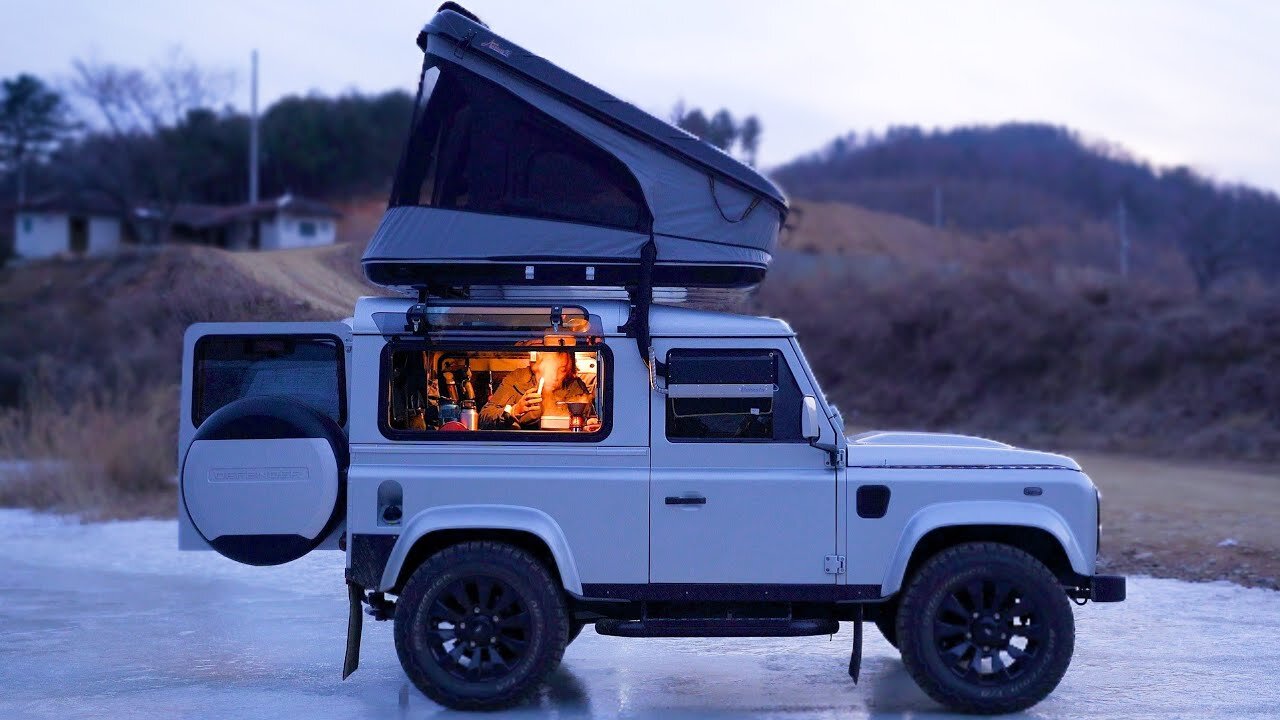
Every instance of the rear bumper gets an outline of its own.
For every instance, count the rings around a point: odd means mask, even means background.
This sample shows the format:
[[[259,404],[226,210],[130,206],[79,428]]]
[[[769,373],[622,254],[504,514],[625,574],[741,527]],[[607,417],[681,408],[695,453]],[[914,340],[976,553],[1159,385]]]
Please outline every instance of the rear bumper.
[[[1089,589],[1089,599],[1095,602],[1119,602],[1126,600],[1126,580],[1125,576],[1103,575],[1097,575],[1090,578]]]

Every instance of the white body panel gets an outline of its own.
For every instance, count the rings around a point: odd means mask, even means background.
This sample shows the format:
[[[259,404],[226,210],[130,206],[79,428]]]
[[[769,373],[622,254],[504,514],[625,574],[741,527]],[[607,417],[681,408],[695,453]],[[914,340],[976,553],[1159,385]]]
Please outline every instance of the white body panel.
[[[650,323],[658,358],[672,349],[773,349],[786,364],[803,395],[815,397],[819,412],[817,448],[806,442],[668,440],[665,425],[665,395],[652,388],[634,341],[617,332],[629,314],[625,303],[609,300],[579,300],[602,329],[612,383],[612,429],[593,442],[397,439],[384,436],[378,417],[387,342],[374,319],[374,313],[403,314],[413,301],[403,298],[363,298],[351,323],[347,402],[351,466],[348,474],[346,531],[352,536],[394,536],[377,588],[391,592],[415,543],[436,531],[468,529],[527,532],[549,547],[566,590],[576,594],[594,585],[691,584],[772,585],[855,585],[868,597],[888,597],[900,588],[905,568],[920,539],[940,528],[975,525],[1036,528],[1056,538],[1075,573],[1090,575],[1095,571],[1097,516],[1095,487],[1071,459],[979,438],[931,433],[877,432],[844,439],[836,411],[825,400],[788,325],[776,320],[655,305]],[[275,323],[193,327],[187,338],[187,363],[194,340],[205,332],[250,333],[315,332],[316,324]],[[860,518],[856,504],[857,489],[864,485],[888,486],[891,497],[883,518]],[[386,522],[379,512],[379,487],[390,480],[402,491],[402,521]],[[195,429],[190,422],[190,366],[186,366],[180,444],[184,451]],[[824,560],[829,555],[845,556],[845,571],[828,575]],[[201,546],[189,538],[190,520],[180,509],[183,547]],[[704,496],[705,504],[667,504],[666,497]],[[267,520],[246,515],[236,528],[269,527]],[[710,386],[685,386],[684,395],[695,395]],[[844,462],[833,468],[830,449]]]
[[[582,591],[582,583],[569,542],[560,526],[552,517],[541,511],[527,507],[504,505],[447,505],[418,512],[403,530],[383,573],[379,589],[388,590],[394,586],[414,541],[436,531],[466,529],[489,530],[516,530],[530,533],[543,540],[552,554],[565,589],[579,595]]]
[[[381,434],[377,418],[382,352],[386,342],[380,334],[356,334],[353,353],[351,419],[352,464],[348,481],[348,529],[353,534],[398,534],[397,555],[420,539],[409,528],[436,529],[436,524],[418,522],[418,515],[467,506],[502,506],[525,509],[547,518],[570,545],[582,583],[643,583],[648,581],[648,520],[649,456],[647,427],[641,422],[648,404],[648,386],[634,381],[646,374],[632,341],[610,341],[615,408],[629,409],[615,414],[612,431],[599,442],[390,441]],[[395,480],[403,487],[404,530],[378,524],[377,489],[385,480]],[[525,530],[539,534],[532,525]]]

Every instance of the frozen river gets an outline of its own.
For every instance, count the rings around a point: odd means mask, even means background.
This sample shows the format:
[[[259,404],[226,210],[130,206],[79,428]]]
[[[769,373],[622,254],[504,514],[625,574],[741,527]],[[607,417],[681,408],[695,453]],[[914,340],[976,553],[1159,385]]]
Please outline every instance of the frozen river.
[[[346,614],[341,554],[326,551],[281,568],[245,568],[210,553],[177,553],[174,522],[156,521],[84,525],[20,511],[0,511],[0,718],[309,718],[417,718],[449,716],[408,684],[395,657],[390,623],[366,622],[361,669],[345,682],[340,679]],[[835,638],[712,640],[622,640],[586,632],[568,649],[563,665],[535,704],[508,714],[520,717],[718,717],[945,717],[945,713],[913,685],[896,654],[869,625],[862,683],[855,687],[845,673],[852,634],[847,624]],[[1185,717],[1190,718],[1278,717],[1280,708],[1280,592],[1139,578],[1130,582],[1128,603],[1078,608],[1076,658],[1058,690],[1026,716],[1049,718]]]

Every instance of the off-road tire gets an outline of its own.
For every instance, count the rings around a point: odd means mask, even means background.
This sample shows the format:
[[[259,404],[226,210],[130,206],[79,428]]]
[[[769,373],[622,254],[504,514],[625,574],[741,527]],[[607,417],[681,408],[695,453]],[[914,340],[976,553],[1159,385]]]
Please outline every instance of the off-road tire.
[[[902,594],[896,629],[904,664],[916,683],[932,698],[952,710],[977,714],[999,714],[1020,711],[1035,705],[1055,689],[1069,666],[1074,647],[1074,619],[1070,602],[1056,577],[1034,557],[1011,546],[995,543],[967,543],[944,550],[925,562]],[[1001,603],[998,582],[1015,586],[1022,606],[1010,604],[1015,613],[1005,612],[1005,618],[1030,608],[1035,611],[1015,622],[1028,621],[1009,637],[1026,636],[1025,647],[1035,649],[1021,658],[1013,657],[1015,662],[1028,661],[1015,675],[1009,672],[1018,666],[1011,663],[1001,676],[983,682],[967,660],[963,671],[956,662],[946,663],[943,643],[956,642],[951,651],[965,644],[976,653],[979,636],[989,638],[988,632],[1008,632],[1008,627],[979,627]],[[953,633],[955,613],[947,608],[961,597],[973,598],[972,585],[977,582],[980,596],[993,598],[978,619],[964,621],[974,623],[962,640],[939,639],[939,634]]]
[[[895,649],[899,649],[899,645],[896,625],[899,603],[899,599],[895,598],[880,604],[875,608],[873,621],[885,640]]]
[[[409,578],[396,604],[394,635],[397,652],[404,671],[420,691],[440,705],[457,710],[496,710],[511,707],[528,699],[559,664],[568,639],[569,625],[563,593],[545,566],[528,552],[504,543],[485,541],[463,543],[446,548],[427,559]],[[451,662],[439,638],[452,632],[454,648],[463,643],[455,638],[464,637],[459,625],[441,630],[433,619],[461,605],[452,591],[462,583],[465,589],[472,582],[503,584],[517,597],[527,616],[527,626],[516,631],[527,640],[509,668],[498,676],[482,679],[465,679],[455,673],[467,673],[456,658]],[[495,657],[496,649],[481,657]],[[495,637],[507,630],[493,630]],[[450,606],[441,610],[440,600]],[[512,622],[519,620],[517,614],[511,615]],[[441,651],[447,656],[438,660]]]

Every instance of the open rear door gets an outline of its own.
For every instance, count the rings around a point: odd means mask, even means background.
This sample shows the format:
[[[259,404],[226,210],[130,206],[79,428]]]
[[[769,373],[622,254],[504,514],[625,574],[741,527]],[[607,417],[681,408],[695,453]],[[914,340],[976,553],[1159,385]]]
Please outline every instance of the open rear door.
[[[179,447],[179,546],[183,549],[213,549],[238,562],[255,565],[274,565],[297,559],[336,536],[344,519],[346,471],[349,460],[347,440],[347,367],[351,337],[349,326],[343,323],[210,323],[193,325],[185,335]]]

